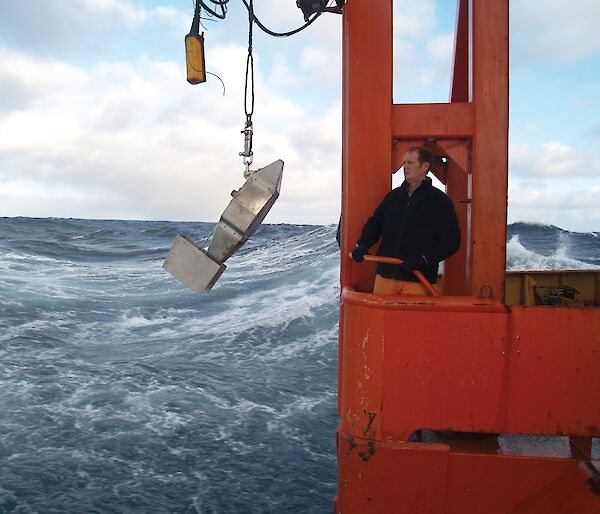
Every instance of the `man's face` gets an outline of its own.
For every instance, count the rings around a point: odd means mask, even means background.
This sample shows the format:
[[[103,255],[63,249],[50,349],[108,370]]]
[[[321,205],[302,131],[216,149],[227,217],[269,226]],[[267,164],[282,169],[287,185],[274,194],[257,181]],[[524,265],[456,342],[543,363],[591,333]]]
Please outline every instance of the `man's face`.
[[[418,182],[423,181],[428,171],[429,163],[426,162],[422,164],[419,161],[419,156],[417,152],[412,151],[404,153],[404,162],[403,164],[405,181],[414,182]]]

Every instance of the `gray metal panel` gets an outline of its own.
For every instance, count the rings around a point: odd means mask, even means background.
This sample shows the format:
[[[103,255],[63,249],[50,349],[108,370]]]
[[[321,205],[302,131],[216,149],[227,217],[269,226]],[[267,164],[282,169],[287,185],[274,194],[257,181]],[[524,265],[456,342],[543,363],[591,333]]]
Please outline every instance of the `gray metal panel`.
[[[232,193],[233,198],[223,213],[215,231],[207,253],[218,262],[223,262],[239,249],[254,233],[267,214],[279,195],[284,161],[278,160],[266,167],[252,173],[240,189]]]
[[[216,261],[219,262],[223,262],[239,249],[247,239],[243,235],[237,227],[233,227],[222,218],[217,225],[208,250],[208,255]]]
[[[192,241],[184,235],[178,235],[175,240],[162,267],[196,293],[204,293],[209,291],[226,268],[225,264],[217,263]]]

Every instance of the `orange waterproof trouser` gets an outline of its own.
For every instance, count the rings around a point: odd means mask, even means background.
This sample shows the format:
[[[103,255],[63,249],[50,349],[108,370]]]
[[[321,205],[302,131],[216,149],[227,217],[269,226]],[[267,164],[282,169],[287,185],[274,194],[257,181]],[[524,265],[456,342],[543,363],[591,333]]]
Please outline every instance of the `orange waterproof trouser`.
[[[374,294],[387,295],[415,295],[426,296],[429,294],[420,282],[415,282],[391,279],[383,277],[377,274],[375,280],[373,292]]]

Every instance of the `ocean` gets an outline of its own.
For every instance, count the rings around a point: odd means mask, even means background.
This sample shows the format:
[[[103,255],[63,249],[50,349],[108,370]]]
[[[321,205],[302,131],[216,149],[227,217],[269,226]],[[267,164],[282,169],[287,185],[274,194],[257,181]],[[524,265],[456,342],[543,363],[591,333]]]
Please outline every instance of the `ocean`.
[[[334,226],[266,225],[227,263],[228,268],[208,295],[196,296],[160,268],[177,232],[202,243],[209,236],[214,224],[198,223],[12,218],[0,218],[0,512],[23,513],[171,513],[331,513],[337,478],[335,453],[339,253]],[[600,233],[573,233],[543,224],[518,223],[508,226],[508,269],[600,269]]]

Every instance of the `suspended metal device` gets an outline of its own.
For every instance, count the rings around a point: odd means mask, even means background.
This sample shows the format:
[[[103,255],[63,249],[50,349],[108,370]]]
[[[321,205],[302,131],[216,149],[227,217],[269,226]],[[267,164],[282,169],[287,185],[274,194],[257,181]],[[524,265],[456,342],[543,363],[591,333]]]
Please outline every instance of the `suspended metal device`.
[[[242,133],[244,137],[244,150],[238,154],[243,158],[245,183],[239,190],[232,192],[233,198],[217,223],[207,250],[184,235],[177,236],[162,267],[196,293],[209,292],[226,268],[224,262],[240,248],[255,232],[279,196],[284,163],[280,159],[257,171],[249,170],[254,158],[252,143],[254,131],[252,118],[254,110],[253,24],[257,23],[262,30],[275,37],[285,37],[303,30],[324,12],[340,12],[345,0],[335,0],[337,7],[327,7],[330,0],[297,0],[297,6],[301,9],[307,23],[298,29],[283,33],[272,32],[257,19],[254,13],[253,0],[242,0],[248,11],[249,28],[248,37],[248,52],[246,64],[244,106],[246,120]],[[205,71],[204,36],[199,31],[202,7],[210,15],[220,19],[225,19],[228,0],[195,0],[194,15],[190,32],[185,39],[187,81],[194,84],[206,82],[206,75],[212,73]]]
[[[206,293],[211,289],[226,268],[224,262],[240,248],[255,232],[279,196],[284,163],[280,159],[263,168],[250,172],[244,185],[238,190],[232,192],[232,199],[217,224],[209,246],[206,251],[184,235],[177,236],[162,267],[196,293]]]
[[[201,247],[185,235],[178,235],[175,240],[162,267],[196,293],[208,293],[226,268],[224,262],[240,248],[255,232],[279,196],[284,162],[278,160],[263,168],[254,171],[249,169],[253,159],[252,139],[253,131],[252,117],[254,108],[254,84],[252,42],[252,27],[255,20],[253,12],[253,0],[250,0],[248,7],[249,17],[248,55],[247,59],[244,107],[247,121],[242,132],[244,136],[244,150],[238,155],[243,156],[245,184],[238,190],[232,192],[232,199],[222,215],[213,232],[211,241],[208,248]],[[199,35],[200,15],[201,6],[207,7],[201,0],[196,0],[194,16],[190,33],[185,37],[186,49],[187,81],[194,84],[206,81],[204,61],[203,35]],[[224,18],[226,1],[220,1],[221,15],[209,9],[213,15]]]

